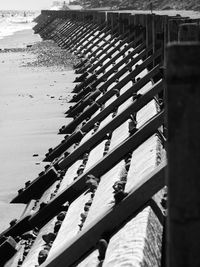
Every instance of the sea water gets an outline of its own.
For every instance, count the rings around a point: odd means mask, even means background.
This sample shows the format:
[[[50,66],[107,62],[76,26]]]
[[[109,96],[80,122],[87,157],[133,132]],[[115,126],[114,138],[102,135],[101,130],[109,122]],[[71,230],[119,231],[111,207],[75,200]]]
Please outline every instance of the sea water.
[[[20,31],[31,29],[33,28],[35,24],[34,19],[40,13],[37,11],[24,11],[0,10],[0,39],[3,39],[4,37],[12,35],[17,32]]]

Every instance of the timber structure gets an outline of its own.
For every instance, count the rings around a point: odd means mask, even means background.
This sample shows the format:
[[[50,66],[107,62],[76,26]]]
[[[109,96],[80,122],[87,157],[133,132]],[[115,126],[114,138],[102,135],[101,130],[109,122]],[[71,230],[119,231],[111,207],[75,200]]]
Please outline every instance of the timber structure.
[[[27,207],[23,215],[1,234],[0,245],[0,254],[4,255],[1,260],[2,266],[23,267],[47,266],[52,267],[79,266],[77,267],[143,266],[166,267],[166,245],[167,183],[166,175],[167,161],[166,151],[167,143],[168,119],[173,121],[166,95],[172,98],[173,93],[166,93],[174,80],[170,78],[171,72],[167,70],[171,63],[167,53],[167,45],[172,42],[189,41],[199,42],[199,21],[179,16],[173,17],[150,14],[141,14],[89,11],[51,11],[45,10],[37,17],[34,31],[45,40],[53,40],[61,47],[71,52],[80,60],[74,67],[76,75],[70,108],[65,113],[66,117],[72,118],[71,122],[59,128],[58,133],[63,135],[63,141],[46,153],[44,160],[47,164],[43,172],[34,180],[18,191],[11,203],[26,203]],[[174,112],[178,98],[171,100]],[[170,51],[170,57],[176,56]],[[177,60],[171,59],[175,63],[177,68]],[[164,78],[167,72],[167,82]],[[170,266],[184,266],[175,264]]]

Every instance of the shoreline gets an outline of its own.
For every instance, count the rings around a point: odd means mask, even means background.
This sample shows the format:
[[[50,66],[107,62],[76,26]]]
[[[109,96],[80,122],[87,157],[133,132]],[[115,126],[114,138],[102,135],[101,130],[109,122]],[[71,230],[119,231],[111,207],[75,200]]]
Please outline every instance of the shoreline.
[[[27,29],[23,30],[20,30],[15,32],[11,35],[6,36],[1,39],[0,40],[0,49],[4,49],[21,48],[26,48],[27,45],[32,45],[38,42],[41,42],[42,40],[40,36],[35,34],[34,33],[32,29]]]
[[[58,129],[65,124],[71,119],[65,118],[64,113],[67,109],[68,105],[68,101],[72,96],[71,91],[74,86],[73,82],[75,75],[70,65],[73,59],[66,58],[66,62],[63,62],[63,55],[59,57],[59,52],[55,53],[55,46],[52,42],[38,41],[37,35],[35,43],[30,49],[22,49],[22,51],[12,51],[4,52],[0,51],[0,73],[1,77],[0,108],[0,125],[1,129],[0,142],[1,149],[0,154],[1,167],[0,172],[0,210],[3,214],[3,218],[1,222],[0,229],[2,231],[9,226],[9,222],[15,217],[20,217],[25,206],[24,204],[8,204],[17,193],[26,181],[35,179],[47,163],[42,162],[49,148],[57,145],[63,139],[63,135],[57,135]],[[34,41],[31,31],[24,30],[23,33],[13,35],[8,38],[11,42],[12,38],[19,43],[22,39],[26,38],[26,43]],[[54,61],[52,65],[48,65],[45,59],[48,54],[54,56]],[[41,60],[38,65],[38,58]],[[5,212],[9,207],[9,212]],[[17,35],[20,39],[16,40]],[[61,48],[57,48],[57,52]],[[41,63],[42,59],[44,64]]]

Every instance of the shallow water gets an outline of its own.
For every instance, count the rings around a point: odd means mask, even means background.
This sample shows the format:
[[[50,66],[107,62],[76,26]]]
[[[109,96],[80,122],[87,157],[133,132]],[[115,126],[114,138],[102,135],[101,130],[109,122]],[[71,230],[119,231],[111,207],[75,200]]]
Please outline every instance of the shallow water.
[[[2,39],[6,36],[9,36],[14,34],[15,32],[25,30],[32,29],[35,24],[33,21],[35,17],[36,17],[38,13],[37,12],[23,11],[1,11],[0,9],[0,39]]]

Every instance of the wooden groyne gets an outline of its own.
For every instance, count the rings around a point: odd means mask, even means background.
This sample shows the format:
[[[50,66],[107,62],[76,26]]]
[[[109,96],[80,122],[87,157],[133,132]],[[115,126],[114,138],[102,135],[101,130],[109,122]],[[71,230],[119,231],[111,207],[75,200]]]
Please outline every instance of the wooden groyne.
[[[171,69],[178,68],[178,60],[172,52],[168,57],[167,43],[199,40],[199,21],[177,16],[173,17],[150,14],[140,14],[86,11],[43,11],[36,20],[37,24],[34,29],[44,39],[54,40],[58,45],[74,54],[80,61],[74,67],[76,76],[71,107],[65,113],[66,117],[72,118],[71,122],[61,127],[57,133],[63,134],[63,141],[46,153],[44,160],[47,164],[45,168],[34,181],[26,184],[17,194],[11,203],[24,203],[28,205],[21,218],[12,224],[1,236],[0,252],[9,251],[2,259],[3,265],[9,260],[6,266],[71,266],[167,266],[165,244],[167,183],[165,177],[167,163],[166,156],[167,125],[174,120],[172,113],[178,104],[180,91],[170,87],[171,81],[176,83],[180,81],[180,74],[176,80],[171,79]],[[181,150],[178,146],[176,153],[169,145],[169,153],[175,153],[177,157],[181,157]],[[165,96],[172,98],[172,90],[176,91],[175,98],[168,103]],[[182,65],[194,64],[183,57]],[[175,57],[173,66],[169,68],[171,54]],[[174,231],[169,228],[172,240]],[[188,50],[186,45],[181,55]],[[178,134],[171,131],[169,136]],[[178,49],[176,45],[169,50]],[[171,177],[175,174],[172,167]],[[164,73],[167,73],[167,85]],[[196,56],[190,52],[191,58]],[[190,76],[186,82],[192,81]]]

